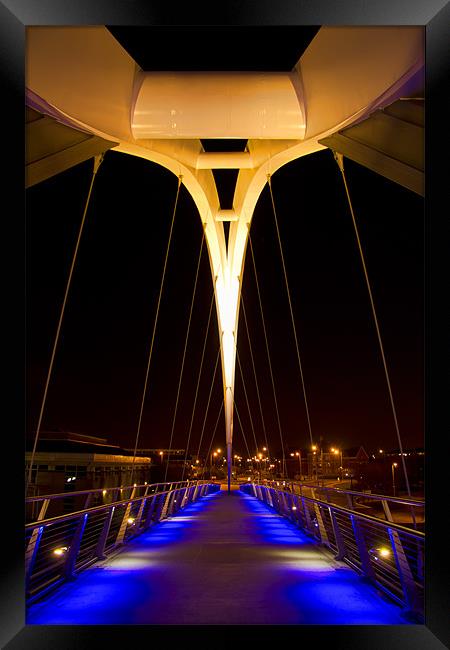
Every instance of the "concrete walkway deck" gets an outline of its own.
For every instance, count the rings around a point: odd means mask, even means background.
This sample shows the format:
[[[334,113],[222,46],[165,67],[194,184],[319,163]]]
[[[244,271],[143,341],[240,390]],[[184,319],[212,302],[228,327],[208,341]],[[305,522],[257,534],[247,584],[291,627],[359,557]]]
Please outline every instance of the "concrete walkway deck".
[[[366,624],[399,625],[407,622],[401,615],[400,608],[388,601],[360,578],[353,570],[334,560],[331,554],[320,548],[290,522],[259,501],[238,491],[220,491],[190,505],[173,517],[158,524],[128,544],[116,555],[82,572],[75,581],[64,586],[46,599],[31,606],[27,614],[27,625],[159,624],[166,625],[250,624],[257,625],[320,624]]]

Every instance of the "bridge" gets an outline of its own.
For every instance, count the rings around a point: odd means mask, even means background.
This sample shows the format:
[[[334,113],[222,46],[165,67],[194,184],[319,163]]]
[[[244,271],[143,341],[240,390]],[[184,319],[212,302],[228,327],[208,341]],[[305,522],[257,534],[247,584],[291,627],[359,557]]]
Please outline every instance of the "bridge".
[[[136,459],[141,438],[152,356],[174,220],[182,188],[188,191],[200,218],[202,236],[168,449],[172,446],[198,274],[204,243],[208,253],[213,290],[210,313],[215,303],[218,329],[216,367],[221,361],[223,394],[216,425],[223,410],[227,477],[224,485],[207,478],[167,481],[168,457],[164,481],[58,494],[26,496],[27,522],[25,526],[27,625],[301,625],[404,625],[424,622],[424,557],[423,502],[412,498],[395,403],[375,305],[344,168],[344,156],[423,197],[423,98],[416,96],[423,83],[423,49],[421,28],[366,30],[320,28],[290,72],[167,72],[142,69],[107,28],[43,28],[29,29],[27,97],[28,135],[27,184],[29,188],[88,159],[95,162],[55,337],[28,468],[27,487],[32,487],[33,465],[67,301],[89,203],[99,173],[117,152],[162,166],[177,179],[175,201],[146,365],[133,452]],[[309,484],[287,480],[285,447],[250,232],[257,202],[266,187],[273,212],[292,329],[308,449],[314,450],[317,437],[301,346],[298,338],[271,177],[289,163],[327,149],[332,153],[354,228],[385,379],[407,496],[397,498],[319,486],[316,473]],[[248,452],[252,456],[236,403],[236,372],[239,368],[257,451],[266,432],[254,428],[238,351],[238,328],[240,313],[248,329],[242,292],[245,257],[251,258],[260,309],[279,434],[269,445],[281,448],[278,478],[233,482],[233,437],[239,429]],[[216,180],[223,169],[236,171],[232,207],[224,207]],[[231,141],[246,140],[242,150],[232,150]],[[207,143],[219,139],[223,150],[213,151]],[[397,509],[411,514],[396,522]],[[210,458],[215,429],[204,457]],[[254,376],[263,421],[256,370]],[[391,137],[399,129],[403,138]]]
[[[413,522],[423,516],[423,502],[370,495],[370,500],[382,503],[385,518],[370,516],[358,509],[358,499],[367,495],[330,489],[323,491],[320,487],[283,481],[235,484],[231,490],[209,481],[133,486],[127,488],[70,493],[73,512],[52,516],[68,494],[28,498],[29,513],[38,512],[37,519],[26,524],[27,624],[32,625],[110,625],[114,624],[203,625],[213,624],[242,625],[331,624],[398,625],[423,622],[423,588],[424,533],[414,529]],[[400,504],[412,511],[411,526],[395,524],[390,511]],[[343,498],[348,506],[336,505]]]

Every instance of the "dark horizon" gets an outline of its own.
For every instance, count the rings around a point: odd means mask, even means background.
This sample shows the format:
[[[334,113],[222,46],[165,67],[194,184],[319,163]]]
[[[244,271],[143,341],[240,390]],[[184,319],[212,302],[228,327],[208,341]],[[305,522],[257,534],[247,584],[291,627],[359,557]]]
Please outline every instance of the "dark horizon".
[[[54,427],[107,438],[110,443],[134,447],[148,351],[178,179],[155,164],[112,151],[107,153],[96,178],[70,293],[41,430]],[[340,173],[330,150],[323,150],[290,163],[273,174],[272,186],[291,293],[314,440],[318,443],[321,435],[333,445],[399,448],[365,282]],[[346,171],[378,315],[404,448],[423,446],[423,198],[346,159]],[[27,434],[33,437],[66,279],[92,172],[90,160],[27,190]],[[168,447],[186,331],[202,234],[201,223],[193,201],[183,186],[179,197],[138,448]],[[265,186],[252,219],[251,235],[265,319],[284,445],[309,447],[308,427],[269,190]],[[185,448],[213,287],[205,241],[203,248],[172,447]],[[248,245],[242,292],[251,337],[269,448],[281,447],[251,253]],[[189,451],[196,454],[219,345],[214,305]],[[266,446],[242,306],[238,332],[238,348],[258,446]],[[219,362],[200,452],[207,452],[223,397]],[[255,443],[238,362],[234,397],[249,449],[253,453]],[[248,453],[235,412],[234,443],[240,454]],[[225,444],[223,410],[212,446]],[[224,206],[226,183],[217,179]]]

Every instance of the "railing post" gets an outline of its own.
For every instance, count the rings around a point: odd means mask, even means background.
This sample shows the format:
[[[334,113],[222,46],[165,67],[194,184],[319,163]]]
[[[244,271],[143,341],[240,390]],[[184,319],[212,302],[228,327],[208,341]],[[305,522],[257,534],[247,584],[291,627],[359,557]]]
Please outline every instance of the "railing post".
[[[150,503],[146,514],[144,526],[144,530],[145,530],[151,526],[154,511],[157,500],[157,496],[155,494],[148,497]]]
[[[168,511],[168,516],[172,515],[178,511],[179,510],[180,496],[180,490],[176,487],[173,491],[173,495],[170,503],[170,507]]]
[[[288,492],[289,493],[285,494],[287,507],[287,514],[290,520],[292,520],[294,516],[293,510],[291,509],[295,506],[293,506],[293,497],[292,493]]]
[[[293,493],[292,498],[292,517],[295,521],[296,524],[300,526],[301,525],[301,521],[299,517],[299,496]]]
[[[301,498],[304,515],[305,516],[306,528],[309,532],[313,533],[313,527],[310,514],[309,509],[305,504],[305,498],[302,496]]]
[[[271,496],[272,506],[276,511],[279,511],[279,501],[277,492],[275,488],[273,487],[270,488],[271,492]]]
[[[328,537],[325,526],[323,521],[322,514],[320,507],[317,503],[314,503],[314,509],[319,530],[319,534],[321,539],[321,543],[324,544],[329,545]],[[315,490],[316,489],[312,488],[312,493],[313,499],[316,499]]]
[[[106,556],[104,552],[113,516],[115,510],[115,506],[111,506],[108,512],[101,532],[99,538],[95,551],[96,557],[101,560],[106,558]]]
[[[168,507],[174,493],[170,491],[166,492],[162,510],[160,514],[160,520],[165,518],[167,515]]]
[[[359,555],[361,562],[361,566],[363,574],[368,580],[372,582],[376,582],[376,577],[373,568],[371,564],[369,553],[365,544],[363,535],[359,523],[356,519],[354,515],[350,515],[353,530],[355,539],[357,546]]]
[[[78,524],[70,545],[67,556],[64,568],[64,576],[69,579],[75,577],[74,569],[86,523],[88,515],[86,512],[81,518]],[[90,504],[92,496],[92,491],[87,496],[83,509],[87,509]]]
[[[63,574],[66,579],[71,579],[75,577],[75,566],[83,535],[88,515],[86,512],[81,517],[70,545],[64,567]]]
[[[270,488],[268,486],[266,489],[267,501],[267,502],[272,508],[273,506],[272,493]]]
[[[43,527],[38,527],[33,529],[27,548],[25,556],[25,574],[27,583],[33,569],[40,541],[43,531]],[[50,501],[49,499],[44,499],[38,516],[36,521],[42,521],[45,517]]]
[[[32,534],[34,537],[32,546],[28,545],[26,554],[25,563],[25,568],[26,590],[28,591],[31,576],[35,562],[39,545],[42,535],[44,528],[45,527],[41,526],[33,530]],[[36,532],[36,535],[33,534]]]
[[[387,500],[383,499],[381,501],[384,513],[387,521],[392,522],[393,522],[393,518],[388,504]]]
[[[157,501],[157,506],[156,510],[155,521],[157,522],[161,521],[163,508],[166,500],[166,494],[162,493],[158,493],[158,495],[154,497]]]
[[[388,531],[402,588],[405,599],[406,611],[413,614],[418,614],[422,617],[422,607],[410,566],[407,558],[398,532],[388,528]]]
[[[322,544],[329,545],[329,541],[328,536],[323,520],[321,509],[319,505],[315,503],[314,508],[318,525],[321,542]]]
[[[286,500],[284,492],[281,489],[279,492],[278,490],[279,504],[279,512],[284,515],[287,513],[287,509]]]
[[[181,500],[181,508],[184,508],[186,504],[187,505],[189,497],[189,488],[187,484],[181,491],[182,495]]]
[[[142,518],[143,510],[145,506],[146,500],[146,494],[144,494],[135,520],[135,527],[137,531],[140,527],[140,523]]]
[[[131,509],[131,505],[132,505],[131,501],[134,497],[136,489],[137,488],[133,487],[130,497],[130,501],[125,508],[124,514],[118,534],[116,539],[115,546],[122,544],[124,539],[125,534],[128,523],[129,514]]]
[[[192,494],[191,502],[195,502],[197,498],[197,494],[199,489],[199,485],[200,484],[196,483],[194,490]]]
[[[332,524],[333,531],[336,543],[337,551],[335,558],[337,560],[343,560],[346,555],[346,548],[344,540],[341,533],[339,525],[332,507],[329,507],[329,512]]]
[[[285,515],[290,519],[291,517],[291,495],[287,492],[283,491]]]

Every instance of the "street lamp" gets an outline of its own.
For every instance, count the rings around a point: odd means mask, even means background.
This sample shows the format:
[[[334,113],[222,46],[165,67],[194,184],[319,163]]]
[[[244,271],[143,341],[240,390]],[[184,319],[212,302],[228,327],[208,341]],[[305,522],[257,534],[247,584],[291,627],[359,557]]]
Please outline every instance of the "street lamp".
[[[300,482],[302,479],[302,459],[301,452],[299,451],[297,452],[295,452],[295,455],[299,458],[299,462],[300,478]]]
[[[397,468],[398,464],[399,463],[393,462],[392,465],[391,470],[392,468],[392,477],[393,493],[394,498],[396,495],[395,476],[395,468]]]
[[[332,453],[336,454],[335,455],[339,454],[340,456],[340,468],[341,480],[342,478],[343,467],[342,450],[331,448]]]
[[[258,458],[255,458],[256,462],[258,462],[259,463],[257,467],[258,467],[259,481],[261,484],[261,475],[262,459],[262,455],[260,452],[258,455]]]
[[[161,465],[163,462],[163,455],[164,455],[162,451],[159,452],[159,453],[161,460]]]
[[[234,455],[235,465],[234,464],[235,477],[237,477],[238,476],[239,470],[241,467],[241,465],[242,457],[241,457],[237,454]]]
[[[214,458],[214,461],[217,456],[217,452],[215,450],[211,455],[211,458],[210,473],[211,476],[213,464],[213,460]]]
[[[312,470],[313,468],[313,481],[314,479],[314,473],[316,478],[316,482],[318,483],[318,479],[317,462],[317,445],[312,445],[311,450],[312,448],[313,457],[312,462],[313,460],[312,466],[313,464]]]

